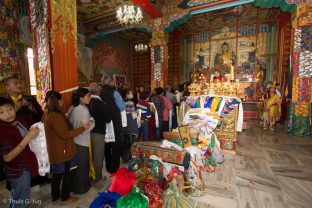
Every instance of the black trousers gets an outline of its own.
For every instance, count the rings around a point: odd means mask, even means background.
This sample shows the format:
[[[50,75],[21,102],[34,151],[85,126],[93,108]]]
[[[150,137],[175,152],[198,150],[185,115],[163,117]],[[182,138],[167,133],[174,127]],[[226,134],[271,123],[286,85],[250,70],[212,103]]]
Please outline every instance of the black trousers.
[[[137,138],[138,137],[137,134],[127,133],[122,133],[122,144],[121,153],[121,157],[124,162],[128,162],[131,158],[131,147],[134,142]]]
[[[121,119],[116,119],[118,120],[113,120],[114,130],[115,138],[115,142],[105,143],[105,157],[106,169],[109,173],[113,174],[114,173],[119,169],[120,165],[120,158],[122,146],[122,142],[121,138],[122,128]]]
[[[73,177],[73,173],[74,172],[70,171],[69,163],[66,162],[65,165],[65,173],[63,174],[52,174],[51,187],[51,191],[52,201],[57,201],[60,197],[62,201],[66,201],[70,196],[70,192],[72,188]]]

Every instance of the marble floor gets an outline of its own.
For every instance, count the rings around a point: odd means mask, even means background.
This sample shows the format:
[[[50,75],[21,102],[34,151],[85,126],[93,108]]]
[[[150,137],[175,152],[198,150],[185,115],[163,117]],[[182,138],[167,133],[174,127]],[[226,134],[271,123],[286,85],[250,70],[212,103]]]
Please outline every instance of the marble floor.
[[[202,175],[206,188],[205,195],[197,198],[191,198],[194,202],[194,208],[257,208],[307,208],[312,207],[312,138],[304,138],[287,135],[282,127],[278,128],[273,132],[267,131],[263,131],[257,127],[256,122],[249,122],[249,128],[241,133],[239,133],[237,145],[237,155],[225,154],[226,160],[222,165],[218,166],[216,172],[212,173],[203,172]],[[50,193],[50,185],[46,185],[33,188],[31,193],[32,203],[29,207],[60,207],[51,204]],[[87,194],[80,196],[78,203],[68,206],[61,206],[71,208],[84,208],[89,207],[90,202],[96,197],[98,192],[103,191],[104,187],[110,182],[110,177],[94,185]],[[0,207],[7,207],[4,200],[9,198],[9,192],[5,190],[5,182],[0,182]]]

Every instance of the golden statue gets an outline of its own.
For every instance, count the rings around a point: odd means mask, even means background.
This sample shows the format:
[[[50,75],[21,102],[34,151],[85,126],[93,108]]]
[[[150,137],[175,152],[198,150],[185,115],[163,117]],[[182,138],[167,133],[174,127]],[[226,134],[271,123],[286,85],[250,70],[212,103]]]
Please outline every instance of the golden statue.
[[[221,47],[222,51],[221,53],[217,53],[214,60],[214,65],[217,66],[215,65],[225,64],[229,65],[231,64],[235,65],[235,60],[236,56],[234,52],[230,50],[230,47],[228,43],[224,42]]]
[[[199,80],[200,74],[198,70],[194,70],[192,74],[191,75],[192,83],[196,83],[200,81]]]
[[[263,70],[261,69],[260,65],[256,65],[254,70],[255,80],[256,83],[261,83],[263,82],[264,74]]]

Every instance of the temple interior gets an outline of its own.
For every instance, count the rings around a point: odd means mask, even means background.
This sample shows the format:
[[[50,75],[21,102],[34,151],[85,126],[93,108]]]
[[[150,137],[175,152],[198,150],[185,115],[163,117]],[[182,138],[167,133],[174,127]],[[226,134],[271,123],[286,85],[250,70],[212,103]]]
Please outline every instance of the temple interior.
[[[40,176],[47,180],[31,187],[27,203],[16,207],[121,208],[191,207],[196,208],[268,208],[307,208],[312,206],[312,13],[312,0],[45,0],[0,0],[0,171],[0,208],[11,207],[20,202],[8,188],[10,184],[9,170],[19,161],[23,161],[23,154],[36,154],[39,172],[43,161],[31,147],[31,142],[19,150],[26,133],[31,131],[32,125],[37,122],[43,124],[44,142],[43,152],[47,155],[47,171]],[[66,145],[58,148],[65,148],[61,164],[53,162],[52,140],[63,135],[59,132],[50,140],[49,118],[52,102],[50,92],[62,96],[55,101],[63,101],[57,106],[67,123],[69,130],[83,128],[80,135],[70,136],[78,161],[78,169],[86,169],[89,188],[82,194],[76,194],[73,187],[69,192],[74,201],[66,203],[61,192],[61,199],[54,200],[52,191],[56,165],[64,164]],[[2,119],[2,108],[12,102],[16,113],[16,121],[24,125],[24,132],[15,124],[19,134],[18,143],[9,144],[11,133],[5,125],[12,127],[13,123]],[[85,106],[89,115],[87,124],[81,121],[73,122],[71,116],[75,109],[74,96],[87,89],[88,102],[84,101],[84,94],[78,98],[78,106]],[[38,121],[26,124],[18,120],[19,110],[24,107],[33,112],[31,97],[42,112]],[[92,100],[98,97],[110,116],[100,118],[100,110],[93,112]],[[85,183],[83,177],[74,171],[73,184]],[[16,94],[10,83],[17,79],[22,92]],[[103,149],[97,148],[98,140],[93,139],[99,134],[103,135]],[[82,135],[87,135],[88,146],[78,142]],[[21,170],[25,172],[29,169],[25,160]],[[7,157],[18,152],[15,158],[8,162]],[[103,120],[106,127],[96,127]],[[132,187],[121,187],[129,183]],[[113,199],[112,193],[119,196]]]

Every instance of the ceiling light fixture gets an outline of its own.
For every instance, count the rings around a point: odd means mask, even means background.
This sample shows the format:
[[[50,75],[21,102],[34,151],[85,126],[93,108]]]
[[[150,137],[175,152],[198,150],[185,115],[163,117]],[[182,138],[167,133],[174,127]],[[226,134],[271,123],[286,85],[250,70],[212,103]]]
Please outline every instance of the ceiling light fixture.
[[[142,21],[143,17],[142,13],[140,8],[133,5],[124,5],[124,6],[119,8],[117,11],[116,17],[119,23],[126,26],[133,27],[133,26],[138,24]]]
[[[139,53],[143,53],[147,51],[148,50],[148,46],[145,44],[140,43],[140,44],[135,45],[135,48],[134,46],[135,51]]]

